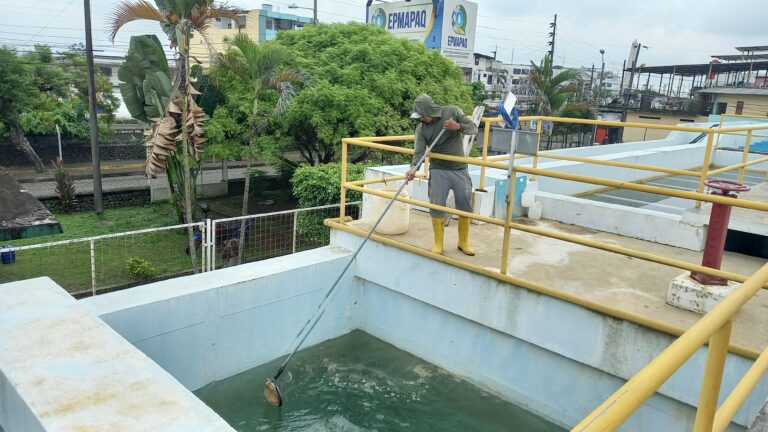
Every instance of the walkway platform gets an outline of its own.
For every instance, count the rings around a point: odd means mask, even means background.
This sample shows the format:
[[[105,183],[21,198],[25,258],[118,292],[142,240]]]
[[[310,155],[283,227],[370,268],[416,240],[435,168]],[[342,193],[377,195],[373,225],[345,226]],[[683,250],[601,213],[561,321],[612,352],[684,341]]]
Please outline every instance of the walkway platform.
[[[702,316],[670,306],[665,302],[670,281],[684,271],[679,269],[554,239],[512,230],[510,243],[509,274],[585,300],[657,321],[664,325],[686,330]],[[472,258],[456,250],[457,234],[457,222],[453,221],[446,229],[444,255],[477,266],[495,271],[499,270],[503,235],[503,228],[488,224],[471,226],[471,241],[478,253]],[[736,346],[750,357],[756,357],[768,344],[768,321],[764,318],[768,307],[768,291],[763,290],[736,315],[731,339],[732,351]],[[699,264],[702,253],[550,221],[521,218],[515,222],[582,236],[595,240]],[[428,215],[420,211],[410,211],[410,229],[405,234],[385,237],[429,250],[433,240],[431,223]],[[761,259],[734,253],[725,253],[722,269],[749,276],[765,262]],[[362,220],[349,223],[348,226],[368,231],[370,221]]]

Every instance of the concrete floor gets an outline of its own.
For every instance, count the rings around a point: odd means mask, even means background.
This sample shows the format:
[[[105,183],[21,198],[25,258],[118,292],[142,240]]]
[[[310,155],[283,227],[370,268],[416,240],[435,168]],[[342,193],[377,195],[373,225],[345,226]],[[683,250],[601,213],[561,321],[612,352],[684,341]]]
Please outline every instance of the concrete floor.
[[[683,328],[688,328],[702,316],[670,306],[665,302],[670,281],[684,271],[678,269],[584,246],[513,230],[510,243],[509,274],[591,300],[609,306],[615,307]],[[479,253],[471,258],[456,249],[457,223],[454,219],[446,229],[444,254],[480,266],[499,271],[503,228],[488,224],[471,226],[471,243]],[[563,232],[580,235],[591,239],[696,263],[701,262],[701,253],[565,224],[542,220],[535,221],[522,218],[515,221]],[[768,346],[768,321],[765,317],[768,307],[768,291],[762,290],[735,317],[731,343],[760,352]],[[433,237],[429,215],[419,211],[411,211],[408,233],[389,237],[405,243],[428,249],[432,247]],[[725,253],[722,269],[749,276],[764,264],[766,260],[733,253]],[[368,229],[368,221],[359,221],[351,223],[361,229]]]

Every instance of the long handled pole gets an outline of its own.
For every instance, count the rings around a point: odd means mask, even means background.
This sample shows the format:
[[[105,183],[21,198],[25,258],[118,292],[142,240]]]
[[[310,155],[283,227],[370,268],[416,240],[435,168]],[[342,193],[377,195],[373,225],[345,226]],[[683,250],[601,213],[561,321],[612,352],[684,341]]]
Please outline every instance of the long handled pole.
[[[405,180],[398,189],[394,196],[390,201],[374,224],[371,226],[370,230],[365,238],[360,244],[352,255],[344,268],[340,273],[331,287],[326,293],[315,312],[308,320],[297,335],[298,342],[273,377],[272,381],[276,382],[283,373],[286,367],[303,344],[323,315],[325,311],[325,306],[332,293],[335,289],[364,246],[370,238],[397,198],[410,181]],[[425,151],[415,166],[417,170],[431,151],[434,146],[440,139],[446,130],[444,128]]]

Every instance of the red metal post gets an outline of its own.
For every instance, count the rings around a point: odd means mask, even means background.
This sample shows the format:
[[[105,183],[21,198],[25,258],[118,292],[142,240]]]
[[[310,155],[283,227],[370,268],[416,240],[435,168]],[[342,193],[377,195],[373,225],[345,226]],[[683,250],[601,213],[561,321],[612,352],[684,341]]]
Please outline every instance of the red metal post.
[[[731,211],[731,206],[717,203],[713,203],[712,207],[702,263],[703,266],[715,269],[720,269],[723,255]],[[739,183],[727,180],[721,180],[706,181],[706,185],[713,189],[712,193],[733,198],[737,198],[736,192],[741,192],[749,190],[749,187]],[[709,285],[727,285],[728,281],[725,279],[697,272],[691,272],[691,278],[702,284]]]

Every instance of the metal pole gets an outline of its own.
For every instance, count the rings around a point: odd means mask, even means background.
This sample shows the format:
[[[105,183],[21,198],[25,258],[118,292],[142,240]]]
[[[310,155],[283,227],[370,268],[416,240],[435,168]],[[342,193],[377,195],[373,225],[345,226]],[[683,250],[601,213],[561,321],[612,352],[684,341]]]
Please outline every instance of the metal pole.
[[[214,219],[213,223],[212,221],[211,236],[212,239],[211,244],[212,251],[211,256],[211,269],[214,270],[216,269],[216,265],[217,243],[216,235],[215,234],[216,230],[215,228],[217,223]]]
[[[348,144],[342,140],[341,149],[341,193],[340,197],[339,218],[339,223],[344,223],[346,206],[346,189],[345,185],[347,181],[347,174]]]
[[[697,190],[698,193],[703,193],[704,189],[704,184],[709,174],[710,162],[713,144],[713,133],[708,131],[708,135],[703,164],[702,164],[700,176],[699,183]],[[700,209],[702,202],[697,200],[695,207]]]
[[[599,84],[598,95],[598,106],[599,108],[601,97],[602,99],[602,93],[604,74],[605,68],[604,55],[605,51],[602,49],[600,50],[601,56],[601,71]]]
[[[716,411],[724,367],[728,350],[729,342],[733,322],[729,320],[710,338],[703,380],[700,392],[699,402],[694,425],[694,432],[711,432]]]
[[[317,15],[318,11],[317,0],[314,0],[313,9],[313,23],[316,24],[318,23],[318,19]]]
[[[519,133],[515,130],[512,135],[512,141],[510,149],[510,156],[508,168],[508,191],[506,201],[506,207],[504,231],[500,269],[500,274],[507,274],[508,266],[509,245],[511,233],[511,221],[512,217],[516,179],[516,173],[514,167],[516,146]]]
[[[748,158],[750,146],[752,138],[752,133],[751,129],[747,134],[744,150],[742,157],[742,164],[746,163]],[[746,169],[746,165],[739,168],[738,180],[739,184],[743,182],[744,173]]]
[[[85,28],[86,49],[88,77],[87,78],[89,103],[90,136],[92,156],[92,170],[93,186],[94,208],[97,215],[103,212],[99,146],[98,137],[98,122],[97,117],[96,90],[94,76],[93,50],[91,26],[91,21],[90,0],[84,0]]]
[[[92,294],[94,297],[96,294],[96,273],[95,250],[95,244],[94,239],[90,239],[90,254],[91,272]]]
[[[482,148],[482,161],[487,163],[488,153],[488,149],[490,133],[491,122],[487,120],[484,123],[483,141]],[[479,191],[485,191],[484,186],[485,186],[486,166],[481,166],[479,183],[478,188]]]
[[[292,245],[292,253],[296,253],[297,235],[297,226],[298,212],[298,211],[294,212],[293,222]],[[343,216],[340,221],[340,223],[343,223]]]

